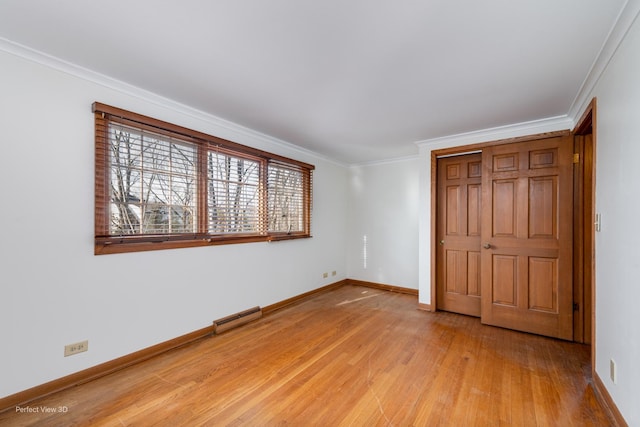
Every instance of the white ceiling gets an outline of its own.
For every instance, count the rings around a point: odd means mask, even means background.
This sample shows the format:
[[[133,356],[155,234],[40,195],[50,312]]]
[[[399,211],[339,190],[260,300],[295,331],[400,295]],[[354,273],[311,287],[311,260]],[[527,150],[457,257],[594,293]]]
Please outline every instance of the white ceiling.
[[[566,115],[570,109],[627,0],[225,0],[111,0],[107,2],[80,0],[0,0],[0,37],[119,80],[345,163],[361,163],[417,154],[415,142],[472,131]]]

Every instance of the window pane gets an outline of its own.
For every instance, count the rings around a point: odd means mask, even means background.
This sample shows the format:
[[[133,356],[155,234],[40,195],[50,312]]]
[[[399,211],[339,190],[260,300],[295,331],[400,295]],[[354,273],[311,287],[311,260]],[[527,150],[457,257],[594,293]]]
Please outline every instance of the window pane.
[[[110,183],[111,208],[110,217],[110,235],[144,234],[194,233],[196,229],[196,199],[197,189],[196,166],[196,147],[192,144],[119,124],[111,124],[109,130],[111,168]]]
[[[232,233],[254,233],[259,231],[259,203],[260,163],[252,160],[233,156],[218,152],[209,152],[207,161],[208,171],[208,232],[213,234]]]
[[[304,188],[303,173],[298,169],[286,166],[282,166],[270,163],[268,173],[268,231],[273,232],[297,232],[304,231]]]

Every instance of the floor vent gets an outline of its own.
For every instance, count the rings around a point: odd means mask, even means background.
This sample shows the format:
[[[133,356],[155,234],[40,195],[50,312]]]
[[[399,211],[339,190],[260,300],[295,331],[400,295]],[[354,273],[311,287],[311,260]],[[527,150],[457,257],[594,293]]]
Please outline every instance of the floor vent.
[[[245,324],[254,320],[258,319],[262,317],[262,309],[259,307],[255,307],[220,319],[213,321],[214,330],[214,334],[219,334],[226,331]]]

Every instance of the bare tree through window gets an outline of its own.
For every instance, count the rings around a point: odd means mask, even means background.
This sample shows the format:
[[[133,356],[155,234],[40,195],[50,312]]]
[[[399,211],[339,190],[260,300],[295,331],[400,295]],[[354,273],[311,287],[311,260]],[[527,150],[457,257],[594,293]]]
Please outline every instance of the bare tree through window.
[[[268,187],[268,215],[269,223],[268,230],[272,232],[284,232],[288,233],[300,231],[304,229],[304,186],[302,173],[298,170],[287,167],[274,164],[269,164]]]
[[[121,235],[140,234],[190,233],[196,232],[195,200],[197,179],[196,170],[196,148],[191,144],[179,141],[119,125],[111,126],[111,157],[112,161],[111,186],[111,234]]]
[[[219,152],[208,152],[208,217],[209,233],[245,233],[258,231],[259,221],[259,198],[260,166],[259,162],[233,156]]]

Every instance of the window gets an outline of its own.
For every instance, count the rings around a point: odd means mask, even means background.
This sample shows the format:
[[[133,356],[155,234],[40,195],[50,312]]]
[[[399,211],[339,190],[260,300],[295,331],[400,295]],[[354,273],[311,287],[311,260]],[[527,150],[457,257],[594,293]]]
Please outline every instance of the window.
[[[261,162],[220,152],[208,151],[207,156],[208,171],[207,176],[207,190],[208,228],[209,232],[214,234],[235,233],[255,233],[261,231],[260,210],[260,192],[261,188],[260,171]]]
[[[101,254],[233,243],[264,241],[310,237],[310,226],[313,165],[293,160],[99,103],[94,103],[96,150],[95,211],[95,254]]]
[[[275,161],[269,163],[267,185],[268,203],[268,231],[275,233],[282,233],[301,232],[305,230],[304,216],[305,204],[305,183],[303,171],[299,168],[288,164],[283,164]]]
[[[197,146],[132,127],[114,123],[109,126],[108,136],[110,160],[108,165],[110,176],[109,235],[137,235],[183,233],[195,233],[197,229],[196,215],[197,175]]]

